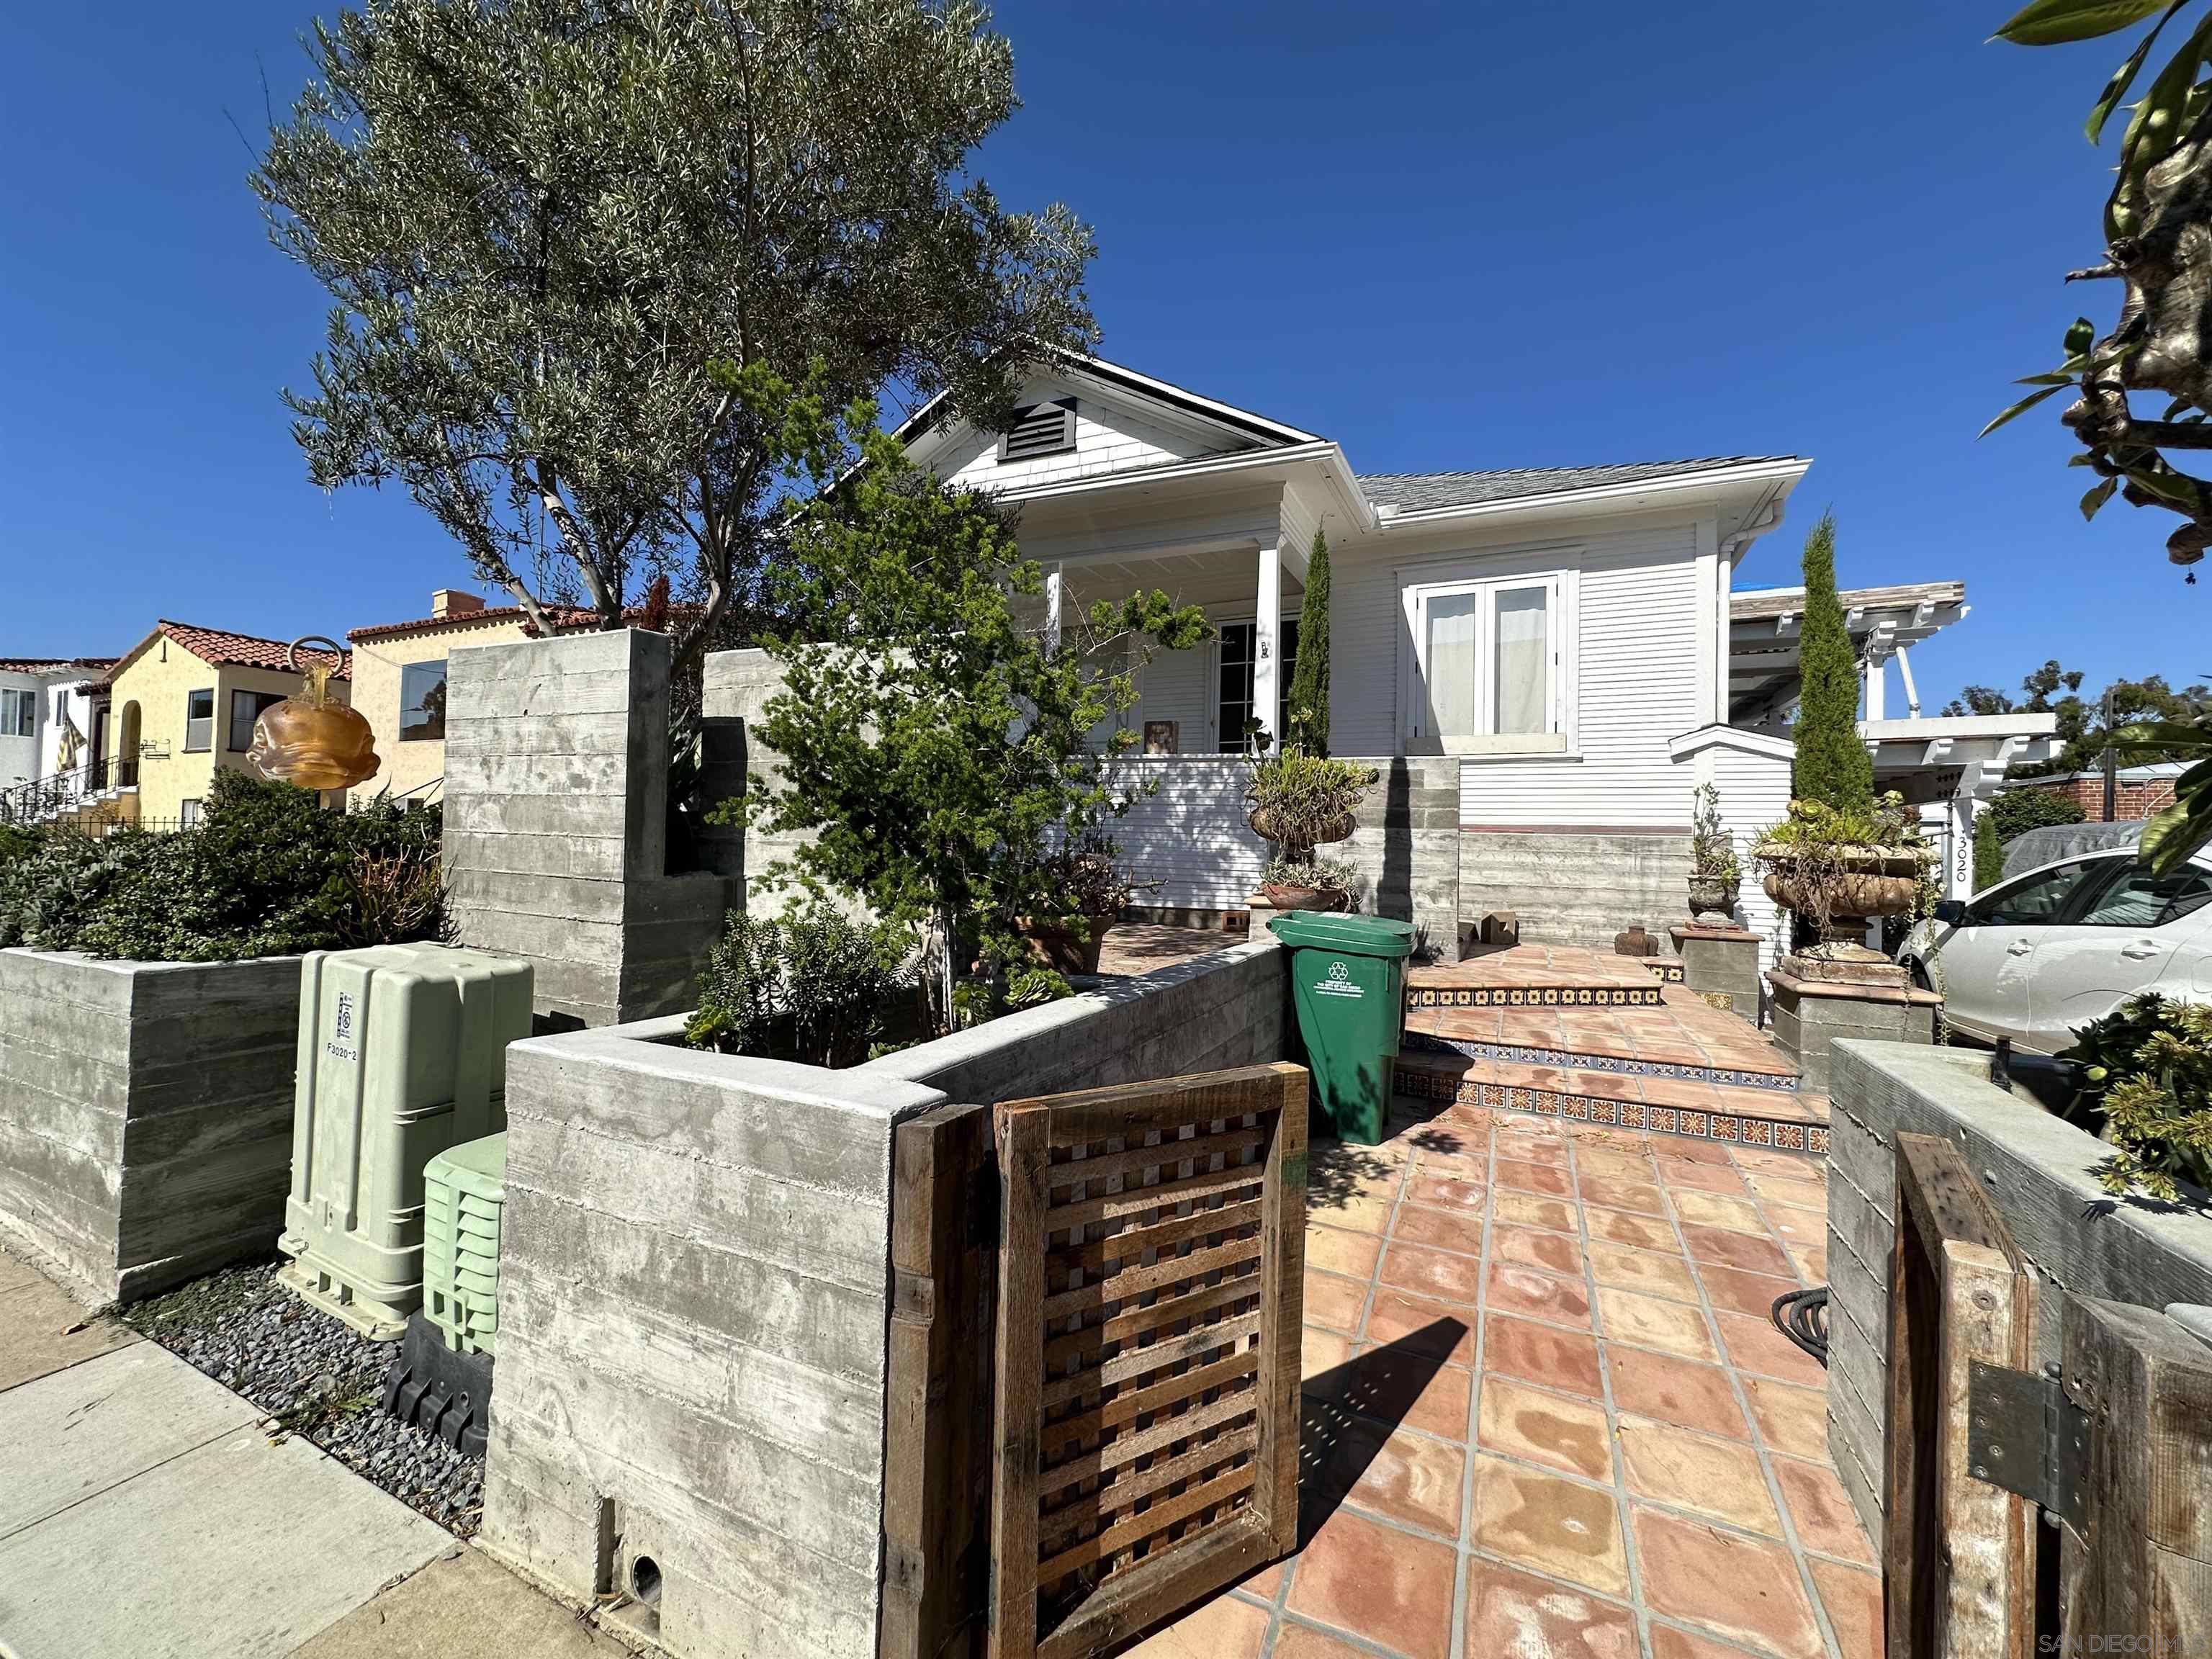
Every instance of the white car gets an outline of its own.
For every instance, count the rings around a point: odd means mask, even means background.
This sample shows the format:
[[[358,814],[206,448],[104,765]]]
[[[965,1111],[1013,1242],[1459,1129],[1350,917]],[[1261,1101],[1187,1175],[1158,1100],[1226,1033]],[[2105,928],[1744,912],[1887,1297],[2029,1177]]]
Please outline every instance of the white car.
[[[2083,854],[2014,876],[1966,901],[1945,901],[1908,938],[1899,956],[1919,983],[1940,988],[1946,999],[1945,1018],[1954,1029],[1985,1042],[2008,1037],[2021,1052],[2053,1055],[2071,1045],[2074,1031],[2135,995],[2154,990],[2179,1001],[2212,999],[2212,852],[2166,876],[2154,877],[2126,848]]]

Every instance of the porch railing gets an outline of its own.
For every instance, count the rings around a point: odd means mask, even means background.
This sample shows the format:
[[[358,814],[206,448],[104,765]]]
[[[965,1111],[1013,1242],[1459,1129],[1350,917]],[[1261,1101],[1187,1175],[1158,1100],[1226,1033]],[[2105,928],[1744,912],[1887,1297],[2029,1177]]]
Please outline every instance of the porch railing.
[[[110,757],[0,789],[0,823],[30,826],[71,813],[109,790],[137,787],[138,781],[138,757],[134,755],[123,758]]]

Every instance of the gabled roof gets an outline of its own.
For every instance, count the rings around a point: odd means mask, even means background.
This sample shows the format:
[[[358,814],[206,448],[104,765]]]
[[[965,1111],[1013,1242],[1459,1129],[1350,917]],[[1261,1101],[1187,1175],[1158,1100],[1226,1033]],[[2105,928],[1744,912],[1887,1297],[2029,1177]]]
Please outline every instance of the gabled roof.
[[[391,623],[373,625],[349,630],[346,637],[351,642],[364,642],[408,635],[463,629],[489,623],[525,621],[526,632],[536,633],[523,608],[515,605]],[[596,628],[601,620],[597,610],[581,607],[544,606],[546,617],[557,632]],[[671,620],[690,617],[700,609],[696,604],[678,603],[667,607]],[[645,618],[647,607],[641,605],[628,606],[623,614],[626,622],[635,624]]]
[[[1746,465],[1797,459],[1795,456],[1748,455],[1558,468],[1531,468],[1430,473],[1357,475],[1358,486],[1377,506],[1411,512],[1577,491]]]
[[[1048,372],[1099,382],[1144,400],[1233,429],[1262,447],[1273,447],[1322,441],[1317,434],[1235,405],[1213,399],[1097,356],[1056,352],[1045,354],[1038,366]],[[925,402],[896,428],[894,435],[909,444],[934,425],[947,406],[948,393],[941,392]]]
[[[149,634],[122,658],[115,660],[100,690],[112,685],[115,678],[161,639],[171,640],[210,665],[248,667],[281,672],[291,671],[288,658],[289,642],[162,619]],[[349,679],[350,653],[334,653],[320,647],[304,647],[296,653],[301,668],[316,662],[331,666],[331,679]]]
[[[117,659],[111,657],[48,658],[45,657],[0,658],[0,671],[32,674],[61,674],[74,671],[101,672],[111,667]]]

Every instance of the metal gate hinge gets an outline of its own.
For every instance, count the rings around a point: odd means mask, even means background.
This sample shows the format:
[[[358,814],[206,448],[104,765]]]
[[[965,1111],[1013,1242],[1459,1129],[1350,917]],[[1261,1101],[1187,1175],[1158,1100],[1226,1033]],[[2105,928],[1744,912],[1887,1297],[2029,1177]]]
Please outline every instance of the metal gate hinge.
[[[2068,1396],[2058,1377],[1977,1363],[1970,1363],[1966,1449],[1968,1471],[1974,1479],[2031,1499],[2080,1535],[2084,1534],[2092,1425],[2090,1417]]]

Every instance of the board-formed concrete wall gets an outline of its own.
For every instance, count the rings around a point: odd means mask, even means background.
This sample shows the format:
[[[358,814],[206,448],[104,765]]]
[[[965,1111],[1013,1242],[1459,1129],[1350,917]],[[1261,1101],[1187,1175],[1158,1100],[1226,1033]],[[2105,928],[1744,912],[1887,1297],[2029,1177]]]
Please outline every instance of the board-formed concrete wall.
[[[2109,1150],[2093,1136],[2043,1109],[2032,1095],[2003,1091],[1988,1082],[1988,1055],[1975,1051],[1850,1040],[1835,1045],[1828,1188],[1827,1265],[1832,1296],[1827,1391],[1830,1444],[1840,1474],[1872,1536],[1880,1539],[1885,1449],[1890,1261],[1894,1237],[1896,1136],[1899,1132],[1942,1136],[1959,1145],[2033,1272],[2047,1310],[2038,1319],[2039,1366],[2061,1358],[2062,1323],[2047,1311],[2056,1291],[2152,1307],[2212,1302],[2212,1219],[2109,1197],[2090,1173]]]
[[[737,892],[737,883],[713,872],[666,874],[671,641],[656,632],[628,629],[457,648],[449,655],[443,858],[453,915],[464,944],[533,963],[538,1012],[565,1022],[601,1026],[678,1011],[694,1001],[696,976]]]
[[[1319,849],[1323,856],[1350,861],[1358,873],[1353,899],[1362,913],[1412,921],[1419,931],[1420,948],[1457,960],[1457,928],[1461,915],[1460,763],[1455,757],[1346,757],[1377,770],[1380,777],[1355,815],[1355,831],[1350,840]]]
[[[100,961],[76,954],[0,950],[0,1226],[65,1270],[79,1291],[100,1302],[142,1298],[241,1257],[269,1252],[283,1226],[290,1158],[301,967],[296,957],[196,964]]]
[[[685,1049],[680,1017],[532,1039],[509,1048],[498,1393],[489,1451],[483,1543],[577,1605],[606,1587],[628,1588],[637,1557],[650,1556],[661,1576],[653,1639],[682,1659],[871,1659],[878,1641],[890,1265],[891,1142],[896,1124],[950,1100],[981,1103],[1279,1058],[1285,957],[1271,939],[1026,1012],[844,1072]]]
[[[1478,925],[1486,914],[1507,910],[1518,915],[1522,941],[1611,950],[1614,935],[1637,922],[1660,937],[1686,913],[1686,882],[1692,867],[1689,835],[1686,833],[1549,832],[1492,828],[1463,831],[1459,853],[1460,917]]]

